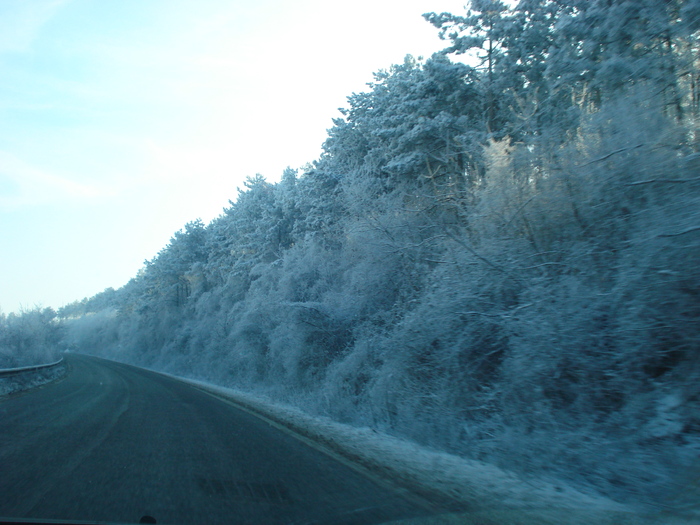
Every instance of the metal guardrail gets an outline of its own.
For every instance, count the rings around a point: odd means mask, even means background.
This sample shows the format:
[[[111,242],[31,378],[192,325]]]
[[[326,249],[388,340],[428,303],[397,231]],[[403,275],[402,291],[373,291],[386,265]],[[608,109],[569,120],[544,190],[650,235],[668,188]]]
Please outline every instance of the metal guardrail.
[[[0,377],[10,376],[26,372],[30,372],[52,367],[60,364],[64,361],[62,356],[59,360],[53,363],[23,367],[8,369],[0,369]]]

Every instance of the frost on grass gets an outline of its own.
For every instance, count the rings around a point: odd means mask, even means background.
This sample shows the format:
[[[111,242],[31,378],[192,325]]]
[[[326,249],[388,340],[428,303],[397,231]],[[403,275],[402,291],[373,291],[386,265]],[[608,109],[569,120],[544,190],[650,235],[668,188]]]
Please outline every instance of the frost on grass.
[[[693,524],[700,516],[690,511],[686,513],[668,512],[652,507],[623,505],[594,492],[582,492],[560,480],[532,477],[526,478],[483,462],[468,460],[454,455],[420,446],[414,442],[380,433],[372,429],[345,425],[324,417],[314,417],[296,408],[236,390],[189,379],[177,378],[224,399],[229,400],[278,426],[289,429],[330,453],[400,488],[408,490],[409,497],[419,497],[441,510],[435,523],[526,524],[630,524]],[[414,523],[425,523],[421,518]]]

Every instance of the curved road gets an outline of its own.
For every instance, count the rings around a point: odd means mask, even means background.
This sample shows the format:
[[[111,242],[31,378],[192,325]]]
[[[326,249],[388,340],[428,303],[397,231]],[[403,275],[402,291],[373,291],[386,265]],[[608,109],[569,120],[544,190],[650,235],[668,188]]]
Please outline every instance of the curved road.
[[[376,482],[250,414],[179,381],[146,370],[88,356],[71,355],[66,357],[69,370],[66,379],[0,401],[0,518],[31,518],[136,523],[144,514],[154,516],[159,523],[226,524],[329,524],[376,523],[425,515],[427,510],[396,491]]]

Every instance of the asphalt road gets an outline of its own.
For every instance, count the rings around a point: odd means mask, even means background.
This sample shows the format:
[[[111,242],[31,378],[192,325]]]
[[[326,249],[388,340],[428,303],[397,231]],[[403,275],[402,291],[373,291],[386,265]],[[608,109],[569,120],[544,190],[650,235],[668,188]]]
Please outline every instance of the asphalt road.
[[[71,355],[66,358],[69,369],[66,379],[0,401],[0,518],[31,518],[136,523],[142,515],[153,515],[160,523],[207,524],[378,523],[427,514],[418,501],[345,465],[250,414],[177,380],[138,368],[86,356]]]

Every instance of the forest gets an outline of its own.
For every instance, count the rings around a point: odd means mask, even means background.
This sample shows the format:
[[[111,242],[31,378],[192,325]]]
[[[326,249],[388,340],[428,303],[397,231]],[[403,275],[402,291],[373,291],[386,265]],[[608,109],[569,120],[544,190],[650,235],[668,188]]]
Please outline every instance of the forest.
[[[256,393],[338,421],[414,440],[423,445],[524,473],[556,476],[624,501],[662,499],[700,449],[700,0],[472,0],[463,14],[431,13],[423,15],[445,42],[445,50],[426,59],[412,57],[377,73],[365,92],[353,93],[328,133],[321,156],[302,170],[287,169],[276,184],[252,175],[216,220],[188,222],[126,285],[53,310],[35,310],[0,318],[0,358],[19,363],[23,354],[45,357],[47,348],[88,353]]]

